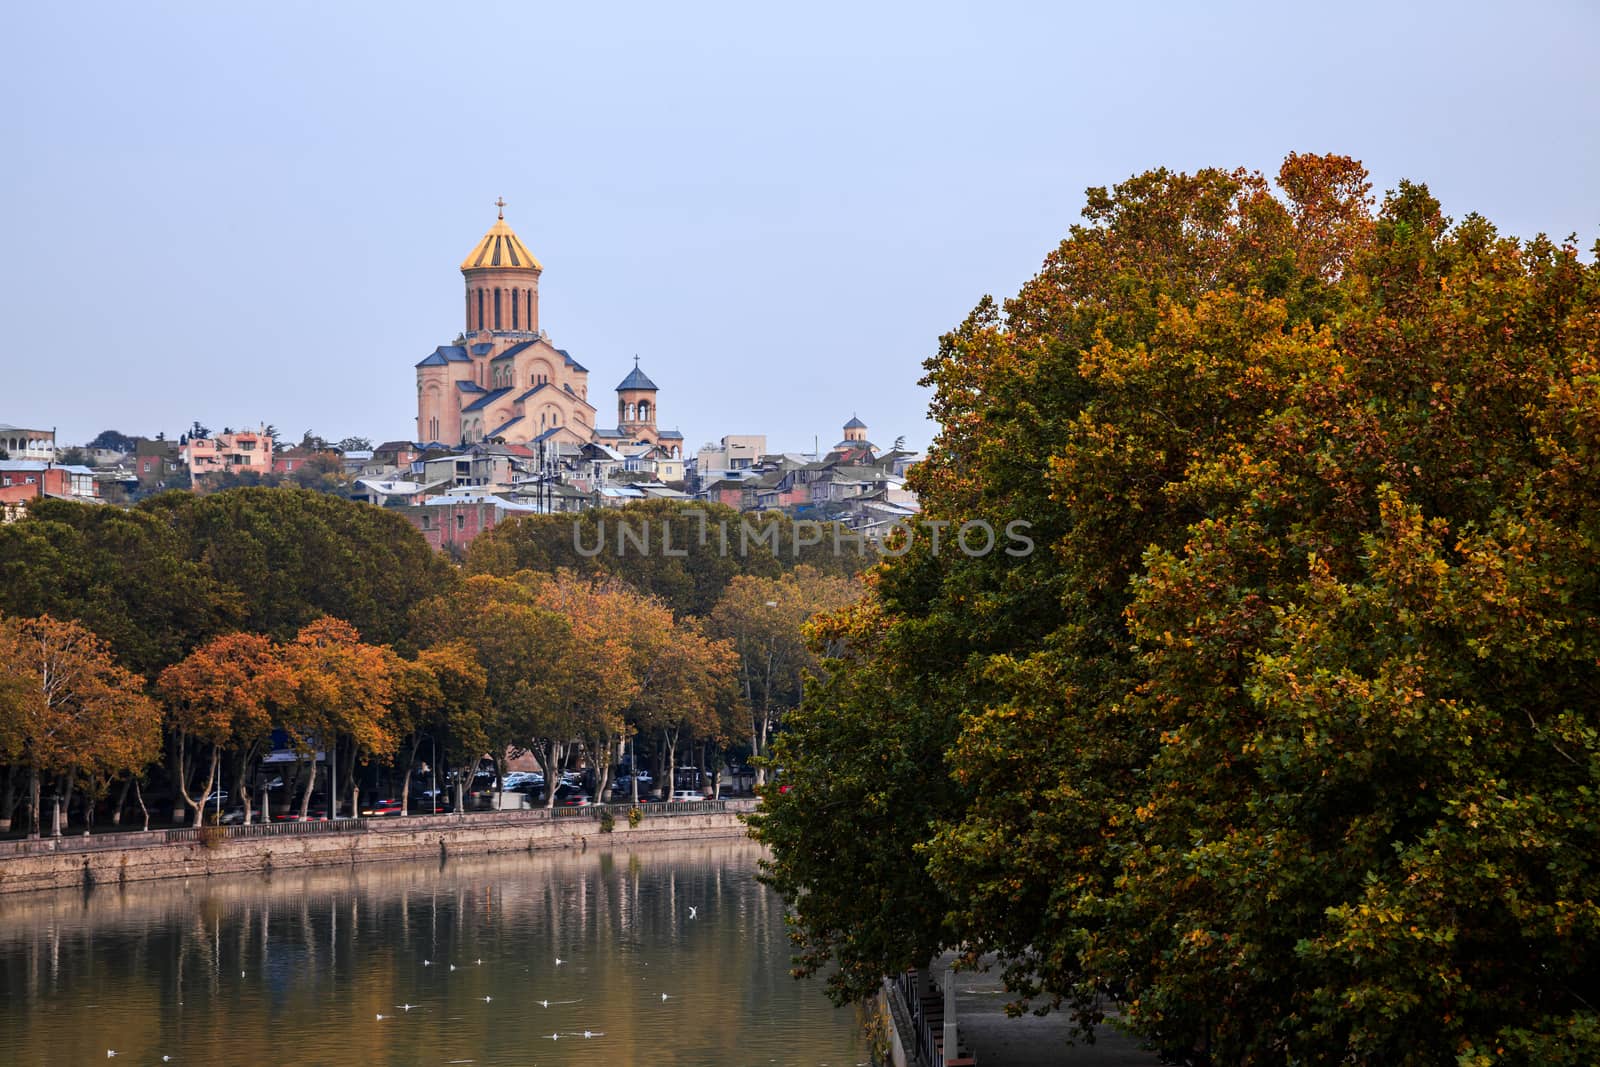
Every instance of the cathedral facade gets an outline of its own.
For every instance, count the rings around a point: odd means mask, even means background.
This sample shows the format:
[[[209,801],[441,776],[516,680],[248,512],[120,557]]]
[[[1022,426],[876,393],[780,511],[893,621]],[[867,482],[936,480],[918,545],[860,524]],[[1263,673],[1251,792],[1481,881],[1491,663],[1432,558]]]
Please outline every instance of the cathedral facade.
[[[616,423],[597,425],[597,409],[588,397],[588,370],[565,350],[555,347],[539,323],[538,283],[543,267],[505,221],[501,201],[499,218],[459,266],[465,281],[465,328],[452,344],[439,346],[416,365],[418,398],[417,441],[451,447],[485,441],[519,444],[550,442],[581,444],[593,442],[621,448],[637,445],[658,446],[667,455],[681,455],[682,433],[657,429],[656,385],[636,365],[618,387]]]

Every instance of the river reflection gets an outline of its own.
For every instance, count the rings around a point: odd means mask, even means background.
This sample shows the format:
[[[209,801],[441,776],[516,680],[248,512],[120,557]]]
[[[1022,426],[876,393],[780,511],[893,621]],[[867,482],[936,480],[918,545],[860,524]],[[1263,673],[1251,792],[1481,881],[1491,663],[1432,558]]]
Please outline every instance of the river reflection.
[[[745,841],[380,864],[0,897],[0,1064],[102,1063],[111,1049],[121,1064],[553,1064],[854,1065],[868,1058],[853,1012],[831,1009],[816,983],[790,979],[781,902],[753,878],[759,850]]]

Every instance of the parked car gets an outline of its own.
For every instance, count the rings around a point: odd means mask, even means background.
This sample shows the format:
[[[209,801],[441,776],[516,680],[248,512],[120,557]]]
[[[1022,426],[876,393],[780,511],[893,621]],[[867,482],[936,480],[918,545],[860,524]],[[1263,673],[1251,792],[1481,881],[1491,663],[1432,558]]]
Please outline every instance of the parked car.
[[[592,799],[587,793],[575,792],[569,794],[563,798],[558,798],[558,806],[567,807],[577,807],[590,806],[592,803]]]
[[[223,812],[218,821],[222,825],[234,825],[243,823],[245,813],[244,808],[242,806],[229,809]]]
[[[327,809],[312,807],[304,817],[296,810],[289,811],[275,816],[273,821],[280,822],[321,821],[327,821]]]
[[[401,802],[397,799],[381,799],[361,808],[361,815],[365,817],[377,817],[400,816],[403,812]]]
[[[674,790],[670,798],[671,802],[696,802],[705,799],[703,795],[697,791],[693,790]]]
[[[411,806],[414,814],[450,814],[454,812],[453,802],[446,796],[441,795],[436,804],[433,800],[414,796],[411,799]]]

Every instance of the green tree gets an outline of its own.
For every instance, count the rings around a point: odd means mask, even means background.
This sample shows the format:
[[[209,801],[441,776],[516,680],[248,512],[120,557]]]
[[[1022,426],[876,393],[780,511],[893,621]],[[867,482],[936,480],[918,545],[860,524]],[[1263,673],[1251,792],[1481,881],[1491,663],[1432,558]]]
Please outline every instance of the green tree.
[[[204,562],[191,559],[187,540],[157,513],[56,500],[34,501],[23,520],[0,526],[0,611],[23,616],[47,615],[80,621],[107,642],[120,663],[151,679],[207,638],[235,626],[244,612],[239,594],[227,588]]]
[[[94,449],[102,449],[126,453],[134,451],[137,443],[135,439],[116,430],[109,429],[102,431],[87,443],[87,448]]]
[[[186,544],[187,554],[238,593],[243,627],[284,641],[323,614],[343,619],[376,642],[408,650],[412,645],[409,629],[414,606],[453,582],[453,570],[403,517],[388,511],[300,489],[234,489],[198,497],[168,493],[141,506],[166,517]]]
[[[873,559],[842,537],[836,553],[832,523],[797,541],[794,520],[782,513],[744,514],[720,504],[651,499],[622,508],[593,509],[573,515],[529,516],[501,524],[473,541],[465,563],[468,572],[508,576],[524,570],[552,573],[562,568],[586,575],[610,574],[667,603],[677,616],[707,616],[735,576],[744,575],[775,577],[798,564],[841,577],[857,574]]]
[[[1569,245],[1505,238],[1477,216],[1452,226],[1423,187],[1404,184],[1374,214],[1361,167],[1342,157],[1290,156],[1273,187],[1246,172],[1150,173],[1090,194],[1085,220],[1004,307],[985,299],[928,364],[942,433],[912,479],[928,519],[1028,522],[1039,550],[1023,558],[914,551],[883,566],[855,626],[840,624],[825,674],[776,745],[791,792],[769,798],[757,832],[774,850],[768,876],[795,908],[802,971],[834,965],[829,991],[845,1000],[941,946],[997,956],[1020,1006],[1070,1005],[1091,1022],[1098,994],[1122,997],[1127,1021],[1178,1058],[1215,1063],[1590,1063],[1600,1056],[1596,935],[1597,645],[1597,303],[1600,273]],[[835,872],[865,866],[853,813],[865,805],[874,819],[885,893],[867,898]],[[914,800],[883,781],[882,768],[941,784]]]

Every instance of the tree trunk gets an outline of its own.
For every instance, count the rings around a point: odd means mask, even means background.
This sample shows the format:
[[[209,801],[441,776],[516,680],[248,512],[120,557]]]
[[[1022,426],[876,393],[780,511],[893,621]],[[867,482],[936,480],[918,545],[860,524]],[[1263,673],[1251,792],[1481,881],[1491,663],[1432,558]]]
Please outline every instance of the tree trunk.
[[[178,787],[178,792],[185,809],[193,813],[189,821],[192,825],[199,826],[199,806],[192,798],[189,787],[186,735],[180,731],[176,734],[174,744],[174,779]],[[182,825],[182,821],[175,806],[173,820],[174,825]]]
[[[344,763],[344,772],[341,776],[341,781],[337,799],[341,800],[348,795],[351,800],[351,812],[353,817],[359,814],[356,809],[359,790],[355,783],[355,773],[359,751],[357,744],[352,740],[349,752],[342,754],[346,757]]]
[[[544,787],[544,808],[551,809],[555,806],[556,794],[560,785],[563,748],[561,744],[551,741],[542,746],[535,746],[534,753],[543,770],[545,778]]]
[[[27,793],[29,800],[29,838],[39,839],[41,830],[41,814],[40,810],[41,796],[41,787],[39,771],[37,766],[30,767]]]
[[[636,807],[639,803],[639,776],[640,770],[637,749],[637,732],[629,737],[629,752],[630,756],[632,804]]]
[[[7,833],[11,830],[16,804],[18,798],[15,786],[15,767],[8,765],[5,770],[3,782],[0,786],[0,833]]]
[[[92,778],[85,784],[83,792],[84,835],[92,834],[94,823],[95,809],[100,793],[97,781]]]
[[[111,814],[111,822],[114,827],[120,827],[123,813],[128,795],[133,785],[134,780],[131,776],[122,781],[118,790],[115,802],[112,807]]]
[[[260,741],[254,741],[242,748],[231,763],[235,788],[244,809],[243,823],[248,826],[252,820],[254,795],[253,788],[257,776],[251,769],[259,764]]]
[[[416,763],[416,756],[420,747],[421,735],[413,735],[413,742],[405,760],[403,764],[403,776],[400,800],[402,808],[401,817],[407,817],[409,813],[409,791]]]
[[[77,775],[75,767],[65,775],[65,785],[62,791],[62,800],[59,807],[59,820],[55,831],[58,835],[70,825],[70,811],[76,785]]]
[[[351,818],[360,818],[360,804],[359,799],[361,790],[359,777],[355,776],[354,772],[359,756],[359,748],[353,741],[350,761],[351,773],[347,780],[349,787]]]
[[[192,825],[199,826],[203,824],[205,811],[215,791],[221,787],[217,779],[220,767],[221,749],[213,745],[212,757],[208,766],[206,780],[198,802],[190,801],[194,811]],[[187,791],[184,796],[188,799]]]
[[[134,782],[135,796],[140,808],[143,818],[143,832],[149,832],[149,812],[142,798],[142,792],[139,781],[135,777]]]
[[[663,734],[664,745],[666,752],[666,762],[664,784],[664,799],[670,801],[676,789],[675,772],[675,757],[676,737],[664,729]]]
[[[300,799],[300,816],[303,821],[308,813],[311,798],[317,775],[315,757],[314,752],[309,761],[309,771],[306,777],[306,783]]]

